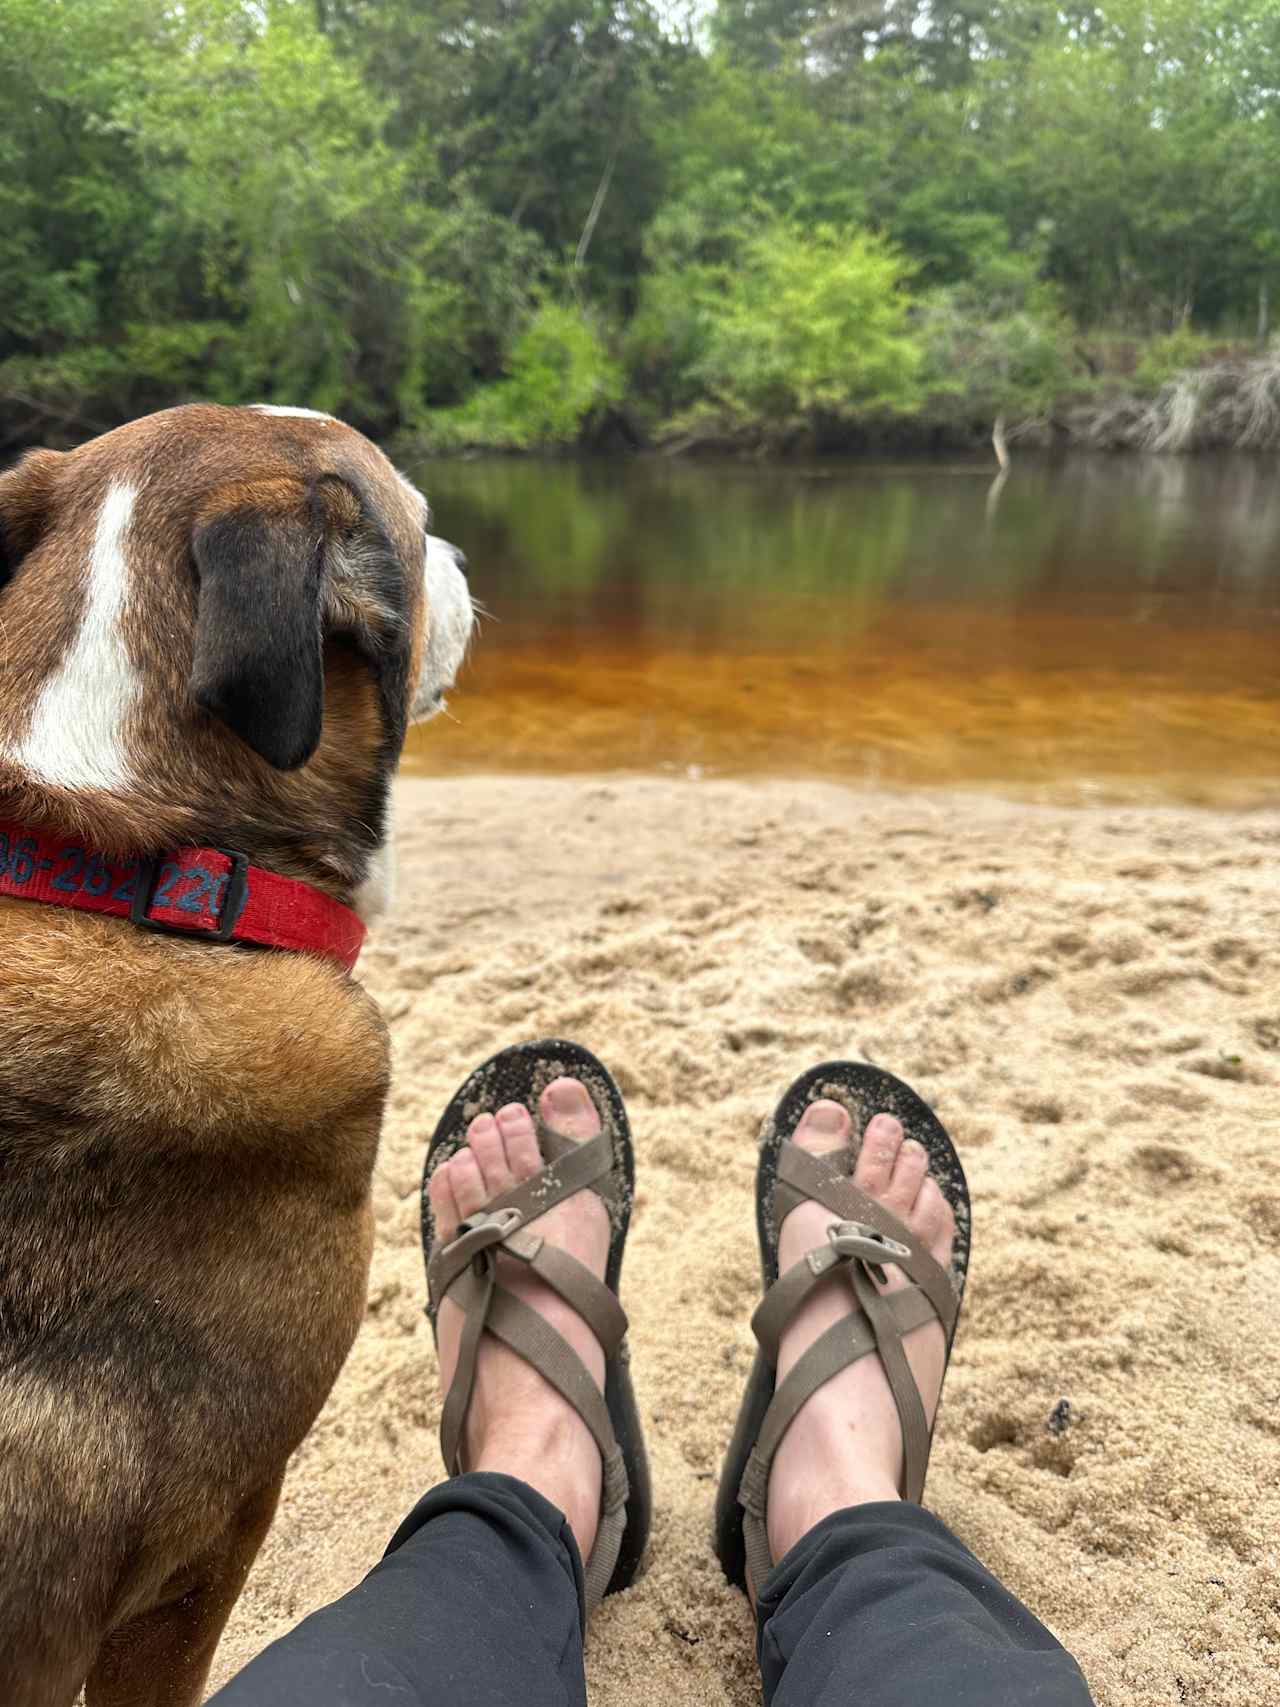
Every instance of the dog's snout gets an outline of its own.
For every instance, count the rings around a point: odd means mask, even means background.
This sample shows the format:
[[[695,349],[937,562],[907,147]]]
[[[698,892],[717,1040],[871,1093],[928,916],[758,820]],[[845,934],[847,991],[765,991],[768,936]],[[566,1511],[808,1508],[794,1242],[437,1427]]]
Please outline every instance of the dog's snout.
[[[452,684],[466,654],[476,616],[465,575],[466,556],[457,546],[436,536],[427,535],[424,568],[429,607],[427,644],[413,715],[418,718],[433,714],[443,703],[443,694]]]

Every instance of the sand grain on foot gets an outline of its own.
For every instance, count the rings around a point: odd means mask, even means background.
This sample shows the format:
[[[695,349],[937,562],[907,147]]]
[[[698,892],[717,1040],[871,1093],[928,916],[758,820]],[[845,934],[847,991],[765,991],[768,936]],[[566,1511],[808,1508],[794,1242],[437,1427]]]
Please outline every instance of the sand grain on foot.
[[[443,1103],[473,1064],[507,1042],[556,1032],[580,1039],[613,1066],[629,1102],[641,1181],[623,1285],[655,1475],[656,1517],[648,1575],[596,1616],[587,1656],[594,1707],[756,1707],[751,1620],[743,1598],[725,1587],[708,1545],[715,1478],[752,1351],[747,1323],[759,1284],[751,1218],[755,1136],[782,1087],[815,1059],[860,1054],[907,1077],[936,1105],[962,1151],[975,1197],[974,1248],[965,1318],[945,1393],[927,1497],[936,1510],[1076,1652],[1102,1707],[1262,1707],[1280,1687],[1280,812],[1059,811],[956,795],[878,795],[813,784],[591,778],[475,779],[401,784],[398,912],[370,938],[362,973],[383,1004],[396,1047],[396,1077],[374,1193],[379,1232],[366,1324],[328,1405],[290,1470],[279,1515],[218,1654],[216,1684],[303,1615],[358,1581],[416,1496],[439,1475],[437,1370],[422,1310],[417,1197],[424,1145]]]

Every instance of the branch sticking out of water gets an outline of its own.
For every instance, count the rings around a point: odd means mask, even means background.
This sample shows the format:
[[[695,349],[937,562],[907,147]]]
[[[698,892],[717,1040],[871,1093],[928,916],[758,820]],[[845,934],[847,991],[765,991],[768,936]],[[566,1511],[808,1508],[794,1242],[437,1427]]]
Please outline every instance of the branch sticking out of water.
[[[1007,444],[1005,415],[1001,411],[995,418],[992,431],[992,444],[1000,469],[1004,474],[1009,469],[1010,459]]]

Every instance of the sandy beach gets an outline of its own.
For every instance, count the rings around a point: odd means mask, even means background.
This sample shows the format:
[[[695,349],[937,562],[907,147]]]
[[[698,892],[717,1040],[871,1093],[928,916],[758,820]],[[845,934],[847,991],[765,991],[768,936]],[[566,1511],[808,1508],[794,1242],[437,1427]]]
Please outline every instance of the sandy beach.
[[[1280,812],[1046,808],[957,793],[870,794],[825,784],[590,777],[411,780],[399,785],[399,897],[395,915],[372,935],[361,973],[384,1005],[397,1068],[374,1194],[379,1232],[365,1325],[327,1407],[292,1465],[279,1515],[220,1649],[213,1684],[372,1566],[405,1510],[440,1474],[436,1366],[423,1306],[417,1199],[424,1146],[443,1103],[470,1067],[502,1044],[554,1032],[582,1040],[613,1067],[629,1103],[641,1181],[623,1288],[655,1479],[656,1518],[646,1575],[596,1616],[587,1651],[594,1707],[748,1707],[759,1700],[749,1608],[723,1581],[708,1543],[715,1481],[752,1350],[747,1318],[759,1293],[751,1208],[756,1132],[784,1086],[814,1060],[857,1055],[904,1075],[934,1104],[960,1147],[974,1196],[974,1253],[966,1308],[943,1402],[926,1500],[1078,1656],[1101,1707],[1261,1707],[1280,1698],[1280,1095]],[[1047,1420],[1064,1399],[1068,1426],[1055,1434]]]

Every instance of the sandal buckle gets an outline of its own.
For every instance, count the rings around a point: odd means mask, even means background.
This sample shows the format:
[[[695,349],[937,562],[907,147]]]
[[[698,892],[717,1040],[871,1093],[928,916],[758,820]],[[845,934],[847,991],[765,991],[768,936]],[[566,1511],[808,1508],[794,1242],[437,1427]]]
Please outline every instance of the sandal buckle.
[[[480,1210],[460,1221],[456,1235],[447,1248],[464,1255],[469,1262],[482,1268],[493,1259],[489,1255],[493,1248],[508,1239],[524,1223],[522,1212],[512,1206],[498,1210]]]
[[[829,1241],[840,1256],[872,1261],[861,1247],[871,1243],[880,1254],[880,1260],[902,1260],[911,1257],[910,1249],[869,1224],[852,1221],[832,1222],[827,1229]]]
[[[502,1237],[506,1237],[520,1226],[523,1220],[521,1212],[512,1206],[495,1211],[481,1210],[459,1222],[459,1234],[491,1228],[497,1229]]]

